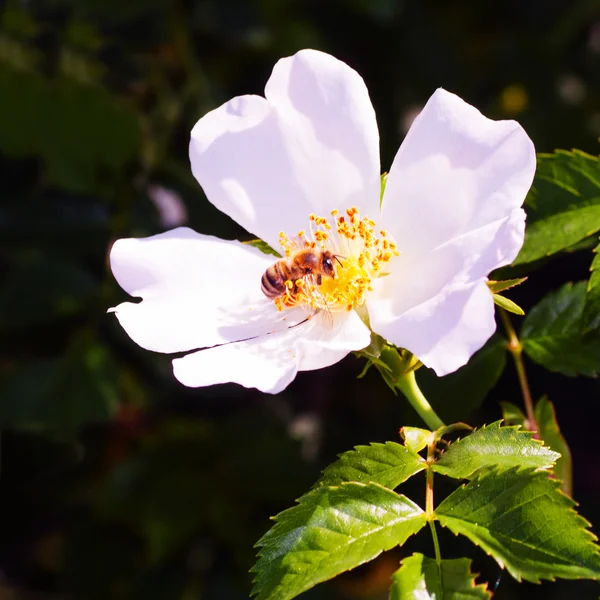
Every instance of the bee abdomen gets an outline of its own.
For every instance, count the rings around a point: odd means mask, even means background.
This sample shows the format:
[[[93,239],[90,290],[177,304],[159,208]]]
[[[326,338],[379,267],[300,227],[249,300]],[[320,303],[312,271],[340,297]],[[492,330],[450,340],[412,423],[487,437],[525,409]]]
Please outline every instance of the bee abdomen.
[[[277,262],[265,271],[261,279],[261,287],[262,291],[268,298],[272,299],[281,296],[286,290],[285,279]]]

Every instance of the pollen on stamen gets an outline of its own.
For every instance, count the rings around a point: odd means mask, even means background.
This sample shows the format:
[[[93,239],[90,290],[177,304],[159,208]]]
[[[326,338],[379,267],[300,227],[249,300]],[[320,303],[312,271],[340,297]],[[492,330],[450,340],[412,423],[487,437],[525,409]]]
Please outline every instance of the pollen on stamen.
[[[312,214],[309,215],[309,229],[299,231],[297,238],[290,240],[284,232],[279,233],[280,242],[287,257],[301,249],[331,252],[335,256],[344,257],[334,265],[334,272],[325,273],[311,270],[299,278],[295,277],[285,282],[285,292],[274,300],[278,310],[296,306],[305,307],[314,313],[324,310],[330,313],[340,311],[353,310],[364,303],[367,294],[373,290],[372,282],[376,278],[387,274],[387,265],[398,253],[396,244],[391,240],[385,230],[377,230],[375,221],[367,217],[362,217],[356,207],[347,208],[344,215],[337,209],[331,211],[332,220]]]

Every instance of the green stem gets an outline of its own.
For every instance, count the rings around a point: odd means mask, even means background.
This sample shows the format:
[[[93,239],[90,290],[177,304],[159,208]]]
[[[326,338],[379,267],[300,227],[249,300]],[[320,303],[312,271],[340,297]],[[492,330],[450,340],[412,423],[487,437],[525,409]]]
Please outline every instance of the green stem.
[[[522,357],[523,347],[513,327],[507,312],[503,309],[499,310],[508,338],[508,349],[513,357],[523,398],[530,429],[538,433],[538,425],[535,416],[534,405],[527,378],[524,362]]]
[[[435,526],[434,507],[434,488],[433,483],[434,473],[431,467],[435,460],[435,453],[437,440],[434,438],[429,441],[427,449],[427,462],[426,491],[426,507],[425,511],[431,532],[433,541],[436,561],[440,575],[441,577],[441,555],[439,543]]]
[[[419,415],[431,430],[436,430],[446,425],[444,423],[435,412],[421,391],[417,384],[414,371],[409,371],[398,376],[395,382],[396,387],[402,392]]]
[[[441,561],[442,561],[439,543],[437,533],[435,526],[435,521],[430,519],[429,524],[432,536],[434,547],[436,561],[437,565],[441,568]]]

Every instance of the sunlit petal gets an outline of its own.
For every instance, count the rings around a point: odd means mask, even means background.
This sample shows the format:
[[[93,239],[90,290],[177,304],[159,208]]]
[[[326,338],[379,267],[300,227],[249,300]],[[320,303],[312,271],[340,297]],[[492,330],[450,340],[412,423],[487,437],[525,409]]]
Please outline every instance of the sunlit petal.
[[[192,130],[190,148],[191,169],[211,202],[245,228],[278,249],[278,233],[283,230],[292,235],[307,227],[309,213],[326,216],[335,208],[356,206],[367,212],[377,210],[379,189],[379,163],[378,132],[374,112],[363,80],[353,69],[329,55],[313,50],[305,50],[278,62],[266,87],[266,99],[258,96],[244,96],[235,98],[201,118]]]

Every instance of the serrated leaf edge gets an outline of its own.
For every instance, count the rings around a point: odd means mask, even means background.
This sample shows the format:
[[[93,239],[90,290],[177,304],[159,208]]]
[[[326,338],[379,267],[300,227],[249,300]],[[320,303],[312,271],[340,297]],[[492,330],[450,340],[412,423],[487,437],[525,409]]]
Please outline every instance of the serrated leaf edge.
[[[474,560],[467,557],[459,557],[461,558],[446,559],[442,559],[443,562],[468,560],[467,571],[468,569],[469,582],[471,585],[471,589],[475,590],[479,588],[481,591],[487,595],[490,600],[492,597],[492,592],[489,590],[487,582],[477,583],[476,580],[481,575],[479,572],[475,573],[471,569],[473,561]],[[405,561],[417,556],[422,556],[425,558],[430,558],[419,552],[414,552],[413,554],[404,558],[400,562],[400,568],[392,574],[391,578],[392,582],[394,577],[404,565]]]
[[[385,449],[396,446],[401,448],[406,451],[415,458],[422,464],[422,468],[400,482],[399,485],[418,473],[427,468],[426,460],[417,453],[413,451],[405,445],[389,440],[385,442],[372,442],[369,444],[360,444],[355,446],[351,449],[337,454],[337,459],[322,470],[319,478],[312,487],[311,490],[323,487],[323,484],[318,485],[327,471],[350,455],[359,455],[363,450],[367,451],[372,448],[380,448]],[[387,472],[399,466],[392,466],[380,472]],[[372,481],[378,485],[383,485],[374,481]],[[351,481],[343,483],[353,483]],[[333,487],[326,485],[324,487]],[[363,482],[354,482],[357,483],[365,483]]]
[[[493,468],[479,475],[476,475],[471,481],[461,484],[458,489],[463,489],[469,486],[475,485],[479,479],[496,476],[512,471],[519,473],[530,472],[533,479],[541,477],[546,477],[557,493],[565,502],[567,510],[574,514],[576,519],[582,527],[583,533],[587,536],[590,543],[598,542],[598,538],[591,530],[591,523],[576,511],[575,508],[580,505],[574,500],[563,492],[560,486],[560,481],[553,478],[544,470],[518,467],[511,467],[506,469],[498,468]],[[489,556],[495,560],[502,569],[506,568],[513,578],[520,582],[524,579],[533,583],[539,583],[543,580],[551,581],[555,581],[557,577],[543,576],[543,575],[536,578],[531,578],[521,575],[508,565],[505,565],[502,560],[495,556],[489,551],[485,544],[481,544],[474,541],[464,533],[452,531],[449,527],[444,526],[438,518],[436,513],[437,509],[434,512],[434,516],[441,526],[449,530],[457,537],[460,535],[467,538],[475,545],[480,548]],[[596,545],[595,552],[600,557],[600,548]],[[589,579],[584,577],[575,577],[570,579],[574,580]],[[600,580],[600,571],[597,577],[592,580]],[[479,527],[476,523],[474,527]]]
[[[311,489],[296,500],[294,506],[290,507],[270,518],[275,524],[252,546],[259,549],[255,557],[258,559],[249,571],[249,572],[257,575],[252,579],[253,587],[250,593],[251,597],[258,596],[262,593],[260,589],[256,587],[259,577],[258,575],[260,571],[259,566],[260,559],[265,556],[264,546],[266,545],[266,541],[271,538],[277,538],[276,531],[282,517],[295,510],[302,505],[303,501],[314,495],[319,494],[328,489],[340,489],[347,486],[353,486],[366,487],[373,486],[395,495],[412,506],[415,512],[419,511],[421,515],[425,516],[425,511],[417,504],[405,495],[399,494],[379,484],[372,482],[368,483],[354,482],[343,482],[342,484],[333,486],[322,486]],[[374,559],[382,553],[385,549],[381,549],[376,555],[360,564],[364,564]]]
[[[457,443],[468,438],[479,431],[494,429],[498,431],[507,429],[511,429],[520,434],[528,436],[528,441],[531,441],[547,449],[552,454],[556,455],[550,467],[539,467],[533,470],[539,472],[548,472],[556,463],[556,462],[561,455],[545,444],[544,441],[533,437],[536,432],[524,429],[523,430],[521,424],[511,425],[502,425],[504,418],[491,423],[482,425],[481,427],[473,429],[468,436],[458,438],[449,444],[448,448],[444,452],[433,464],[437,464],[444,454]],[[476,471],[472,474],[474,475],[479,471]],[[501,468],[499,467],[491,467],[494,468]]]

